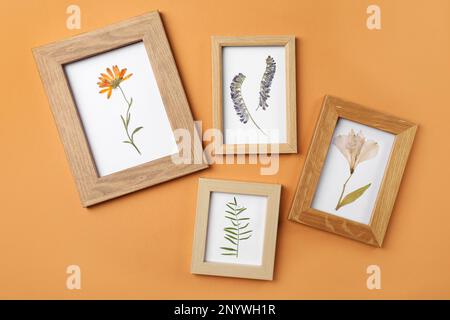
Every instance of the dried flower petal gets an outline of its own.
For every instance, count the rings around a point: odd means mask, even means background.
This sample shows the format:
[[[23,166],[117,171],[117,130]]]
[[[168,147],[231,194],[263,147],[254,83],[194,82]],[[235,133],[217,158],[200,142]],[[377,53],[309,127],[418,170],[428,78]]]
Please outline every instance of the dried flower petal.
[[[361,131],[357,135],[352,128],[348,135],[340,135],[335,138],[333,142],[334,144],[339,150],[346,159],[349,164],[350,173],[353,173],[359,163],[371,159],[377,155],[379,148],[378,144],[372,140],[366,140],[364,136]]]
[[[100,93],[107,93],[107,99],[111,98],[112,90],[117,88],[121,83],[126,80],[132,76],[132,74],[125,75],[127,68],[120,70],[117,65],[112,66],[112,70],[109,68],[106,69],[107,74],[101,73],[99,78],[100,82],[96,82],[99,88],[106,88],[109,90],[101,90]]]

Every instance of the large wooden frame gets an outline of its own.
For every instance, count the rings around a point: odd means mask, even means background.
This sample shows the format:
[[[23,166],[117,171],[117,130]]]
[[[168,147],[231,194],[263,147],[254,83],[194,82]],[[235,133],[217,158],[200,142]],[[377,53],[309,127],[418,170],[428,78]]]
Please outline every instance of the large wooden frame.
[[[375,246],[381,247],[406,164],[413,142],[417,128],[416,124],[363,107],[354,103],[348,102],[335,97],[325,96],[322,109],[308,153],[289,216],[290,220],[301,223],[366,243]],[[385,131],[395,135],[395,139],[369,224],[363,224],[314,209],[311,206],[335,127],[339,118],[343,118]]]
[[[242,36],[238,37],[220,36],[212,36],[212,65],[213,127],[220,130],[223,134],[223,100],[222,61],[222,48],[228,46],[285,46],[286,74],[286,118],[287,142],[278,144],[247,144],[243,145],[237,144],[223,144],[223,140],[213,142],[216,144],[214,149],[216,154],[251,154],[258,153],[259,149],[274,153],[276,149],[278,153],[297,153],[297,129],[296,106],[296,75],[295,36]]]
[[[75,179],[83,206],[88,206],[206,168],[207,164],[204,158],[197,164],[174,164],[169,156],[145,163],[110,175],[99,177],[83,128],[80,118],[65,75],[63,66],[69,63],[142,41],[145,45],[170,123],[173,130],[181,128],[189,131],[192,138],[197,141],[192,143],[191,152],[194,153],[194,145],[201,145],[201,141],[194,127],[193,119],[171,51],[159,13],[155,11],[146,14],[68,39],[33,49],[34,54],[43,83],[46,90],[55,121],[73,174]]]
[[[277,234],[281,185],[273,184],[253,183],[199,178],[197,205],[197,211],[193,247],[191,272],[195,274],[201,274],[267,280],[273,280],[273,274]],[[207,233],[210,202],[210,196],[212,192],[218,192],[253,195],[267,196],[267,209],[262,265],[258,266],[208,262],[204,261]]]

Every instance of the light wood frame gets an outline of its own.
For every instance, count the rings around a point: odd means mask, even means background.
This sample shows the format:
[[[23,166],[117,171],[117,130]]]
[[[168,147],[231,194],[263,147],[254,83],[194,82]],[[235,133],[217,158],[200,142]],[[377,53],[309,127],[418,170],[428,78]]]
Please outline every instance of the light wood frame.
[[[276,153],[297,153],[297,127],[296,104],[296,71],[295,36],[242,36],[238,37],[222,36],[212,36],[212,67],[213,127],[220,130],[223,135],[223,104],[222,57],[223,47],[250,46],[282,46],[285,48],[286,94],[286,132],[287,142],[278,144],[223,144],[223,138],[219,141],[215,140],[215,154],[257,154],[259,149],[273,153],[278,150]]]
[[[245,278],[265,280],[273,280],[273,274],[277,234],[281,185],[221,180],[199,178],[197,202],[197,211],[193,245],[191,272],[195,274],[215,275],[220,276]],[[210,202],[210,196],[212,192],[220,192],[238,194],[267,196],[267,209],[262,265],[258,266],[223,263],[206,262],[204,259],[205,254]]]
[[[322,109],[307,156],[302,174],[300,178],[289,216],[290,220],[321,229],[375,246],[381,247],[404,171],[413,142],[417,128],[416,124],[372,110],[354,103],[348,102],[332,96],[326,96],[323,103]],[[394,134],[395,138],[389,159],[379,191],[369,224],[363,224],[311,208],[313,199],[336,125],[339,118],[346,119]]]
[[[82,204],[85,207],[197,171],[208,167],[204,156],[198,164],[174,164],[169,156],[158,159],[112,174],[99,177],[83,128],[64,70],[64,65],[76,61],[142,41],[145,46],[171,126],[173,130],[181,128],[188,130],[193,141],[191,151],[194,155],[194,145],[201,145],[201,141],[195,129],[189,106],[164,29],[159,13],[155,11],[61,41],[33,49],[34,54],[44,87],[46,91],[56,124],[78,189]]]

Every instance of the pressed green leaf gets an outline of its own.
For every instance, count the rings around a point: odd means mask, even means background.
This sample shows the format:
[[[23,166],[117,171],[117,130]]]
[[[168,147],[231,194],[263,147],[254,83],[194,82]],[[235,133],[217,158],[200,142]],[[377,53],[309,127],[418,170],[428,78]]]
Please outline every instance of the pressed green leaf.
[[[135,129],[134,130],[132,133],[131,137],[133,138],[134,135],[144,127],[141,126],[139,127],[138,127]]]
[[[125,128],[127,127],[126,121],[125,120],[123,116],[121,115],[120,115],[122,122]]]
[[[129,113],[128,113],[126,121],[126,122],[127,127],[130,121],[131,114]]]
[[[224,255],[234,256],[239,257],[239,245],[241,240],[249,239],[253,231],[249,230],[241,233],[241,230],[245,230],[249,226],[249,222],[245,223],[241,223],[241,221],[250,220],[250,218],[246,217],[242,218],[238,218],[239,214],[246,210],[248,208],[242,207],[238,204],[235,195],[232,202],[225,203],[228,209],[226,210],[224,215],[226,219],[230,220],[232,226],[224,227],[224,239],[236,246],[236,248],[226,247],[219,247],[226,252],[221,253]],[[242,228],[241,224],[245,224]],[[227,210],[230,209],[231,211]]]
[[[129,141],[123,141],[121,142],[131,144],[131,142]]]
[[[133,102],[133,98],[131,96],[130,101],[129,107],[130,106],[131,106]]]
[[[236,216],[237,216],[247,209],[248,208],[239,208],[241,209],[237,209],[236,212]]]
[[[238,234],[233,231],[225,229],[224,230],[224,231],[232,235],[233,235],[237,236]]]
[[[234,248],[224,247],[220,247],[221,249],[229,251],[238,251]]]
[[[229,208],[234,211],[236,210],[228,204],[226,204],[228,208]]]
[[[355,201],[364,194],[364,193],[371,185],[371,183],[368,184],[346,195],[338,205],[336,208],[336,210]]]
[[[238,240],[237,235],[236,236],[231,234],[227,231],[228,232],[224,235],[227,237],[229,237],[234,240]]]
[[[224,238],[230,242],[235,245],[237,245],[237,243],[233,240],[230,238],[226,236]]]
[[[239,230],[245,229],[249,224],[248,222],[245,226],[241,227],[239,227]]]

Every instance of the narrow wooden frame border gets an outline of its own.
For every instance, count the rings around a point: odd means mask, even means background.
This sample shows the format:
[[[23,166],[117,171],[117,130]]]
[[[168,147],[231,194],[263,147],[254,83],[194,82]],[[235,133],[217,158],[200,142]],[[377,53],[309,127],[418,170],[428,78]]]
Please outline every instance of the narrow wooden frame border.
[[[205,158],[201,156],[198,164],[174,164],[169,155],[110,175],[99,177],[97,171],[70,88],[63,66],[68,63],[76,61],[142,41],[145,45],[170,123],[173,131],[180,128],[188,130],[192,138],[191,154],[194,155],[194,146],[201,146],[201,141],[195,129],[193,120],[188,103],[164,29],[160,16],[156,10],[97,30],[86,33],[61,41],[33,49],[34,54],[44,87],[46,91],[57,127],[77,186],[82,204],[85,207],[200,170],[208,167]]]
[[[200,274],[266,280],[273,280],[273,275],[279,212],[281,185],[221,180],[199,178],[197,201],[197,210],[193,246],[191,273]],[[261,266],[253,266],[233,264],[208,262],[204,261],[208,224],[210,201],[210,196],[212,192],[220,192],[263,196],[267,196],[267,213],[264,240],[263,258]]]
[[[295,36],[242,36],[238,37],[222,36],[212,36],[212,65],[213,127],[218,129],[223,133],[223,127],[222,64],[222,48],[228,46],[285,46],[286,74],[286,128],[287,142],[278,144],[223,144],[223,138],[219,141],[215,141],[215,154],[258,154],[260,149],[266,152],[277,153],[297,153],[297,127],[296,104],[296,73]]]
[[[307,156],[302,174],[300,178],[289,216],[289,220],[298,222],[375,246],[381,247],[393,208],[406,164],[413,142],[417,128],[416,124],[388,115],[375,111],[354,103],[348,102],[332,96],[325,96],[321,112]],[[339,118],[343,118],[394,134],[395,139],[369,224],[363,224],[311,208],[312,202],[336,125]]]

